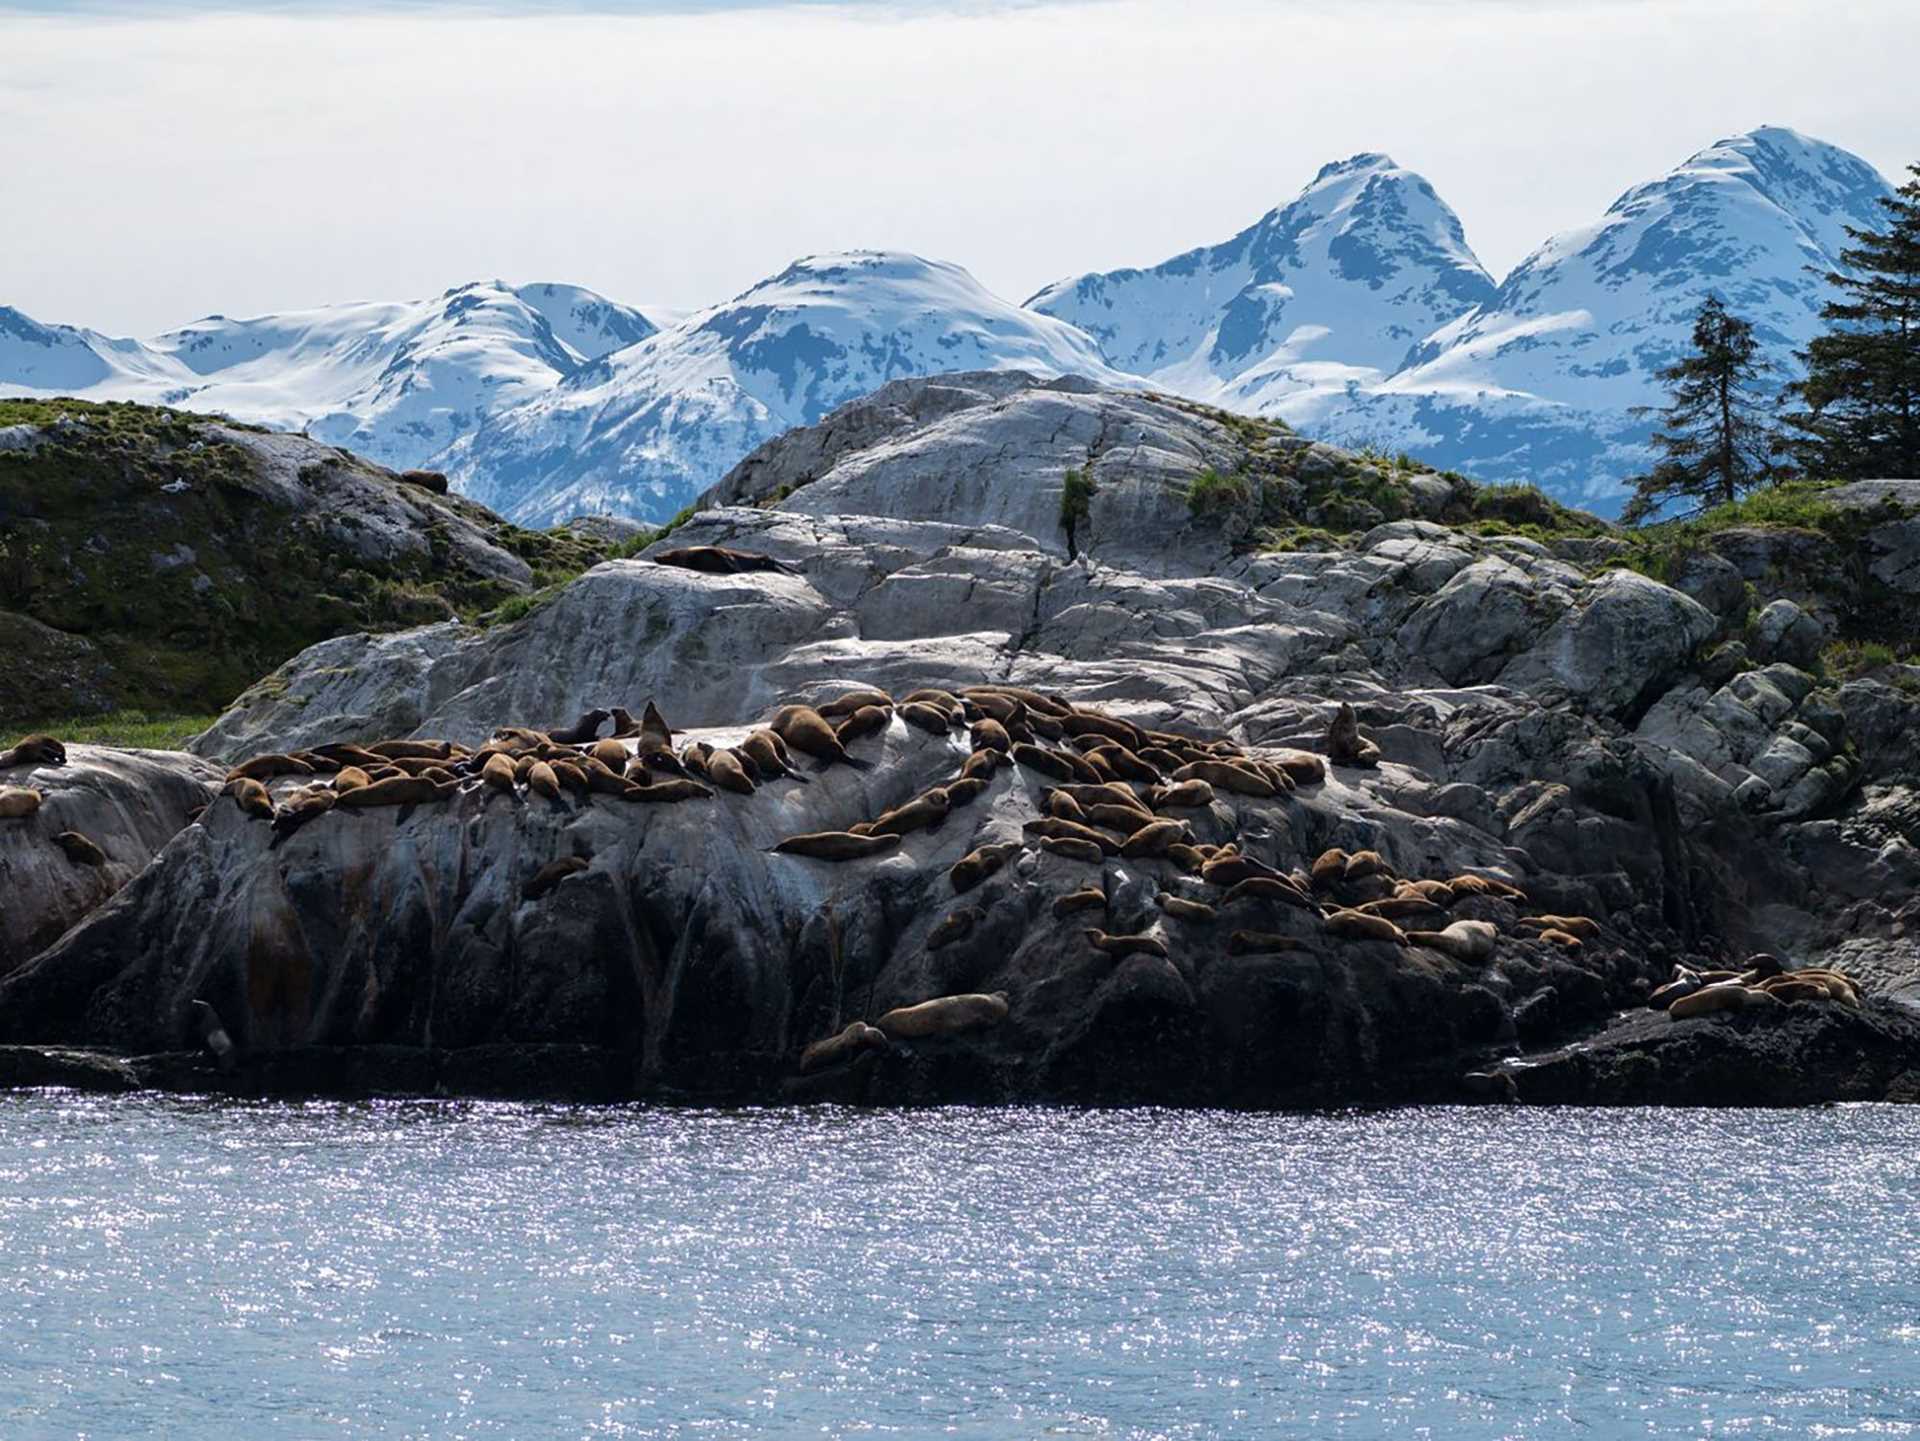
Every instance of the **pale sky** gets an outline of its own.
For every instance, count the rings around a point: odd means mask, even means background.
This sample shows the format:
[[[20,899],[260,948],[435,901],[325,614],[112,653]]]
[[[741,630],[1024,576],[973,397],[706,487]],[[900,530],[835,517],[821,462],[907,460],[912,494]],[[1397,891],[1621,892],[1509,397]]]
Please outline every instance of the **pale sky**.
[[[1912,0],[1197,0],[1000,4],[628,4],[358,5],[0,0],[0,298],[39,319],[143,336],[214,311],[239,316],[354,299],[417,298],[475,278],[579,282],[622,300],[689,308],[727,298],[804,253],[854,247],[898,248],[956,262],[1014,301],[1071,272],[1144,264],[1227,237],[1295,194],[1324,162],[1375,149],[1424,174],[1462,217],[1469,240],[1496,278],[1553,231],[1592,220],[1622,191],[1729,133],[1783,124],[1855,150],[1896,180],[1920,152],[1912,57],[1920,53],[1920,4]]]

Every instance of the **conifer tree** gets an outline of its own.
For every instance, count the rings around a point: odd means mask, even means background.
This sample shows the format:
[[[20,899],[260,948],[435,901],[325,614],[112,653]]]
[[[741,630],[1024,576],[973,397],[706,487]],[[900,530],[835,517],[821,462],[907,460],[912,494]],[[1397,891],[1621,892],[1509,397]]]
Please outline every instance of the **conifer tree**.
[[[1912,177],[1892,195],[1878,199],[1890,222],[1881,232],[1846,228],[1854,244],[1842,250],[1841,259],[1851,273],[1829,272],[1826,277],[1838,293],[1821,311],[1830,328],[1802,353],[1807,375],[1791,389],[1805,407],[1788,418],[1797,435],[1792,448],[1804,471],[1821,478],[1920,477],[1920,165],[1908,167]]]
[[[1691,502],[1691,511],[1731,502],[1772,478],[1776,446],[1758,384],[1771,367],[1759,354],[1751,325],[1728,311],[1718,296],[1709,296],[1695,318],[1690,353],[1659,373],[1671,397],[1666,407],[1638,407],[1636,414],[1659,414],[1660,424],[1649,441],[1661,457],[1650,472],[1633,480],[1635,493],[1622,512],[1628,524],[1646,520],[1676,502]]]

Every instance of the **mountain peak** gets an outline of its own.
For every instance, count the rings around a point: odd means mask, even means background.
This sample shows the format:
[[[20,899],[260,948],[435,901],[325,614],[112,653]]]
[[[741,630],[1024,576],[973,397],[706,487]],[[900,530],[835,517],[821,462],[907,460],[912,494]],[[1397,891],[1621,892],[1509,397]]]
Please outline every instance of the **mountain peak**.
[[[1317,184],[1330,178],[1368,171],[1390,171],[1399,169],[1390,156],[1383,152],[1359,152],[1344,160],[1328,162],[1316,173],[1313,184]]]

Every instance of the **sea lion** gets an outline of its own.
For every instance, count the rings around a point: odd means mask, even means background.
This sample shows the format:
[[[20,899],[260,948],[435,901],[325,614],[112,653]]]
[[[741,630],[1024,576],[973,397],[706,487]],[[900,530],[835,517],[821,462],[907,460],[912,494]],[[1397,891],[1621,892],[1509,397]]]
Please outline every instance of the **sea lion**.
[[[816,707],[819,714],[828,719],[849,718],[862,710],[871,708],[890,711],[894,703],[891,697],[883,691],[869,687],[845,692],[834,699]]]
[[[291,755],[281,754],[264,754],[253,757],[230,770],[227,775],[228,780],[244,777],[263,781],[281,776],[292,775],[310,775],[314,773],[314,766]]]
[[[1158,897],[1159,908],[1165,913],[1180,919],[1199,922],[1210,922],[1216,919],[1216,911],[1211,905],[1163,892]]]
[[[1106,897],[1104,891],[1097,887],[1085,887],[1055,898],[1051,906],[1051,912],[1056,917],[1063,917],[1080,910],[1106,907]]]
[[[972,751],[961,765],[960,776],[964,779],[989,779],[997,770],[1002,761],[1006,759],[996,751]]]
[[[1400,946],[1408,945],[1408,940],[1401,928],[1383,917],[1368,915],[1354,910],[1340,909],[1329,913],[1322,919],[1329,934],[1348,939],[1388,942]]]
[[[1136,751],[1147,743],[1145,733],[1132,724],[1098,712],[1077,708],[1059,719],[1065,734],[1070,737],[1093,735],[1117,740]]]
[[[969,935],[980,920],[984,918],[984,913],[979,907],[965,906],[952,911],[930,929],[924,947],[929,951],[936,951]]]
[[[785,778],[809,785],[810,779],[793,768],[784,744],[772,730],[757,728],[749,733],[734,749],[751,761],[765,779]]]
[[[803,834],[787,838],[771,849],[774,853],[824,861],[843,861],[866,858],[894,851],[902,842],[898,835],[872,836],[840,831],[828,831]]]
[[[1148,821],[1157,819],[1128,785],[1116,782],[1093,784],[1076,784],[1064,785],[1058,788],[1084,807],[1100,804],[1111,804],[1129,806],[1145,815]]]
[[[1600,939],[1601,928],[1598,922],[1583,916],[1540,915],[1520,918],[1516,925],[1520,929],[1545,931],[1551,929],[1588,941]]]
[[[232,1073],[236,1064],[236,1046],[217,1013],[207,1001],[196,999],[190,1003],[189,1014],[194,1034],[201,1044],[213,1057],[219,1070],[224,1073]]]
[[[522,898],[529,901],[539,899],[554,889],[567,877],[588,869],[590,863],[587,858],[576,855],[553,860],[540,867],[522,888]]]
[[[1496,927],[1487,922],[1462,920],[1452,922],[1438,930],[1412,930],[1407,932],[1408,941],[1411,945],[1439,951],[1461,962],[1477,963],[1490,960],[1494,953],[1499,933]]]
[[[270,820],[274,813],[274,806],[267,788],[259,780],[248,777],[241,777],[227,783],[224,793],[233,797],[240,810],[250,817]]]
[[[540,760],[539,754],[532,752],[523,752],[516,757],[514,764],[514,772],[516,784],[523,785],[527,784],[533,768]]]
[[[443,784],[424,777],[399,776],[376,781],[369,786],[336,795],[336,806],[350,808],[365,808],[393,805],[412,805],[445,799],[458,790],[458,783]]]
[[[1166,858],[1190,874],[1200,874],[1209,858],[1201,849],[1190,845],[1176,843],[1167,847]]]
[[[1363,850],[1349,855],[1343,868],[1342,879],[1347,882],[1353,882],[1377,875],[1385,875],[1391,878],[1391,872],[1380,852],[1373,850]]]
[[[1268,754],[1271,763],[1277,766],[1298,786],[1324,783],[1326,766],[1323,758],[1310,752],[1294,749],[1282,749]]]
[[[952,716],[959,715],[963,709],[960,699],[954,692],[937,688],[920,688],[902,697],[896,704],[931,704]]]
[[[949,870],[949,879],[956,894],[963,894],[977,886],[996,872],[1023,847],[1019,842],[1005,842],[980,846],[963,857]]]
[[[1060,790],[1054,789],[1044,793],[1044,806],[1048,814],[1057,818],[1085,823],[1087,819],[1085,811],[1071,796]]]
[[[1402,879],[1395,884],[1395,896],[1418,896],[1443,907],[1450,907],[1456,898],[1452,889],[1446,882],[1426,879],[1410,880]]]
[[[1074,711],[1072,705],[1059,697],[1051,696],[1030,688],[1004,684],[996,684],[991,686],[971,687],[961,693],[968,696],[984,693],[993,694],[1012,698],[1021,702],[1031,711],[1060,720]]]
[[[1187,822],[1172,820],[1159,820],[1135,830],[1121,847],[1121,855],[1129,859],[1146,858],[1163,856],[1171,844],[1191,839],[1192,830]]]
[[[296,792],[277,808],[272,821],[274,840],[270,844],[270,849],[284,841],[305,825],[332,810],[338,802],[339,794],[323,785],[311,785]]]
[[[1311,880],[1317,886],[1330,886],[1344,879],[1346,865],[1351,854],[1342,848],[1331,848],[1317,857],[1310,867]]]
[[[1099,847],[1105,856],[1120,854],[1120,844],[1090,827],[1080,823],[1056,817],[1047,817],[1024,823],[1022,829],[1024,834],[1050,839],[1074,839],[1089,842]]]
[[[891,710],[878,706],[865,706],[846,716],[835,729],[835,734],[843,745],[887,729],[891,719]]]
[[[446,760],[452,757],[455,747],[447,740],[427,740],[397,739],[376,742],[365,748],[373,754],[391,761],[406,758]],[[545,744],[546,738],[542,733],[532,733],[536,743]]]
[[[595,707],[582,713],[572,725],[546,732],[547,738],[557,745],[578,745],[592,742],[598,734],[600,728],[611,716],[611,712],[605,708]]]
[[[23,819],[33,816],[40,807],[44,798],[41,792],[32,788],[12,786],[0,786],[0,819]]]
[[[1279,871],[1237,851],[1216,856],[1205,861],[1201,871],[1202,879],[1209,885],[1231,887],[1249,878],[1258,877],[1285,880]]]
[[[1084,782],[1097,783],[1120,782],[1122,778],[1119,772],[1106,758],[1105,753],[1098,751],[1091,751],[1076,756],[1073,752],[1061,752],[1062,756],[1075,771],[1078,778]]]
[[[1106,853],[1103,847],[1093,842],[1075,837],[1041,837],[1037,843],[1040,849],[1066,859],[1096,865],[1102,864]]]
[[[998,720],[988,717],[973,723],[970,732],[970,742],[974,749],[990,749],[1006,754],[1011,752],[1014,743],[1005,725]]]
[[[904,835],[918,829],[936,829],[946,816],[950,805],[946,790],[936,787],[884,813],[873,821],[868,833],[875,835]]]
[[[635,755],[635,759],[645,767],[680,775],[686,774],[681,758],[675,755],[673,732],[654,702],[650,698],[644,709]]]
[[[502,754],[497,753],[490,756],[482,767],[481,778],[485,785],[511,794],[516,787],[517,777],[515,763]]]
[[[668,777],[656,781],[627,783],[621,797],[629,801],[655,803],[674,803],[697,799],[709,799],[715,794],[713,790],[687,777]]]
[[[1408,896],[1397,895],[1363,903],[1354,908],[1364,913],[1384,916],[1407,929],[1442,929],[1449,923],[1449,910],[1418,895]]]
[[[36,733],[24,737],[12,747],[0,752],[0,768],[34,764],[58,767],[67,764],[67,753],[64,744],[50,735]]]
[[[1513,900],[1524,903],[1526,897],[1524,892],[1508,883],[1476,874],[1461,874],[1448,879],[1445,883],[1454,893],[1456,900],[1470,895],[1483,896]]]
[[[1219,789],[1255,798],[1270,798],[1279,794],[1281,788],[1270,778],[1241,765],[1217,758],[1189,763],[1174,770],[1169,778],[1176,783],[1194,779],[1202,779]]]
[[[1200,809],[1212,805],[1216,797],[1212,784],[1204,779],[1194,778],[1185,781],[1153,786],[1147,794],[1147,803],[1154,809]]]
[[[721,789],[743,795],[752,795],[757,788],[739,758],[732,750],[715,748],[707,758],[705,772],[708,779]]]
[[[105,864],[107,857],[99,846],[81,832],[69,830],[55,835],[52,840],[65,854],[68,860],[74,864],[98,867]],[[1826,993],[1824,989],[1817,987],[1823,997]]]
[[[1785,1003],[1797,1003],[1805,1001],[1820,1001],[1830,999],[1832,993],[1822,981],[1782,975],[1768,978],[1758,987]]]
[[[1235,883],[1228,891],[1221,904],[1230,905],[1243,900],[1272,901],[1298,908],[1318,911],[1318,907],[1310,897],[1303,893],[1289,880],[1263,875],[1254,875]]]
[[[1361,735],[1355,710],[1349,703],[1341,702],[1329,727],[1327,738],[1327,754],[1334,764],[1362,768],[1371,768],[1378,765],[1381,753],[1377,744]]]
[[[628,780],[592,756],[581,756],[574,765],[584,778],[589,792],[593,794],[604,794],[624,797],[635,782]],[[645,767],[637,762],[630,763],[630,768],[636,765],[642,777],[646,774]]]
[[[683,774],[706,776],[708,760],[715,748],[703,741],[695,740],[687,743],[677,758],[677,764]],[[651,758],[635,757],[640,769],[645,770]],[[635,768],[630,765],[629,772]]]
[[[657,553],[648,558],[657,564],[687,569],[703,573],[728,575],[755,572],[793,573],[793,568],[773,557],[721,546],[707,545],[678,548]]]
[[[548,762],[563,788],[574,795],[586,795],[591,793],[592,786],[584,770],[576,762],[554,758]]]
[[[798,1064],[799,1073],[808,1074],[847,1062],[866,1050],[887,1050],[890,1046],[885,1033],[863,1021],[856,1020],[835,1035],[810,1044],[801,1054]]]
[[[931,703],[909,700],[901,703],[896,709],[902,720],[918,729],[937,736],[946,736],[952,728],[952,714]]]
[[[642,723],[623,707],[616,706],[611,708],[611,719],[613,723],[612,739],[626,739],[641,735]]]
[[[1026,707],[1024,703],[1014,697],[990,688],[976,687],[962,690],[959,694],[965,708],[969,707],[980,716],[992,719],[1004,726],[1024,724]]]
[[[628,749],[620,740],[610,738],[597,741],[589,748],[587,754],[616,773],[623,773],[630,759]]]
[[[829,722],[808,706],[791,706],[782,709],[776,716],[770,728],[791,748],[820,760],[823,769],[838,762],[860,770],[871,770],[871,763],[851,756],[838,738]]]
[[[1736,982],[1729,981],[1707,985],[1687,995],[1674,998],[1666,1008],[1670,1017],[1676,1021],[1746,1008],[1748,1001],[1748,988]]]
[[[1649,995],[1646,1002],[1648,1009],[1665,1010],[1675,1001],[1700,989],[1703,984],[1698,976],[1686,975],[1672,980],[1654,989]]]
[[[963,776],[951,782],[945,787],[950,808],[968,804],[989,789],[989,781],[979,776]]]
[[[1165,778],[1159,768],[1147,762],[1134,752],[1119,742],[1103,742],[1086,757],[1091,761],[1097,759],[1111,769],[1119,779],[1133,781],[1153,786],[1161,784]]]
[[[1081,774],[1063,753],[1048,750],[1028,742],[1011,743],[1007,753],[1015,763],[1050,779],[1066,782],[1073,781]]]
[[[1310,943],[1298,938],[1281,934],[1242,929],[1231,932],[1227,942],[1227,953],[1233,956],[1277,953],[1312,949]]]
[[[1116,960],[1132,954],[1148,954],[1163,959],[1171,958],[1163,940],[1150,934],[1110,935],[1096,928],[1087,928],[1083,933],[1091,946]]]
[[[990,994],[962,994],[938,998],[911,1006],[896,1008],[882,1015],[874,1025],[890,1039],[924,1039],[954,1035],[998,1025],[1007,1019],[1010,1007],[1004,991]]]
[[[1578,937],[1556,928],[1549,928],[1538,932],[1535,938],[1550,942],[1566,950],[1575,951],[1582,949],[1584,944]]]
[[[549,763],[543,760],[534,763],[529,769],[527,779],[528,787],[533,793],[554,801],[561,800],[561,789],[557,775]]]

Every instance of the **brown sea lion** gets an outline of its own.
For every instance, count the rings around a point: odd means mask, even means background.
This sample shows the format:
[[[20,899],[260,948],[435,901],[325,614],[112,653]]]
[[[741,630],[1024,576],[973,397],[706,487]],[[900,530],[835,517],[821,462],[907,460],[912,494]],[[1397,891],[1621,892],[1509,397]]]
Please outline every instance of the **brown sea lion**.
[[[960,698],[953,692],[937,688],[921,688],[901,697],[896,704],[931,704],[952,716],[960,715],[963,709]]]
[[[1300,891],[1291,881],[1268,876],[1255,875],[1237,882],[1228,891],[1220,904],[1229,905],[1244,900],[1256,900],[1274,902],[1302,909],[1318,910],[1312,899]]]
[[[856,1020],[835,1035],[810,1044],[801,1054],[798,1064],[799,1073],[810,1074],[848,1061],[869,1050],[884,1051],[891,1048],[885,1033],[863,1021]]]
[[[1531,917],[1522,917],[1516,923],[1516,929],[1541,931],[1553,929],[1586,941],[1598,940],[1602,933],[1599,923],[1585,916],[1539,915]]]
[[[1132,954],[1148,954],[1164,959],[1169,959],[1169,952],[1163,940],[1150,934],[1110,935],[1098,928],[1087,928],[1083,933],[1092,947],[1117,960]]]
[[[1418,895],[1410,896],[1396,895],[1354,906],[1363,913],[1383,916],[1406,929],[1441,929],[1449,923],[1449,910]]]
[[[1167,809],[1200,809],[1212,805],[1216,799],[1214,787],[1206,780],[1196,778],[1185,781],[1154,786],[1149,791],[1146,798],[1149,806],[1156,810]]]
[[[244,777],[263,781],[286,775],[310,775],[314,773],[314,766],[291,755],[281,754],[264,754],[253,757],[230,770],[227,775],[228,781]]]
[[[623,707],[616,706],[611,708],[611,718],[613,725],[611,736],[615,739],[627,739],[641,735],[642,723]]]
[[[982,692],[996,694],[1018,700],[1028,707],[1029,711],[1059,719],[1074,712],[1071,704],[1056,696],[1051,696],[1028,687],[1023,687],[1007,684],[996,684],[987,686],[968,688],[962,695],[971,695]]]
[[[990,718],[1003,725],[1024,724],[1026,707],[1023,702],[1014,697],[990,688],[974,687],[959,692],[964,707],[969,707],[976,717]]]
[[[1145,734],[1137,726],[1099,712],[1077,708],[1060,719],[1063,730],[1070,738],[1091,735],[1101,736],[1119,741],[1137,752],[1147,741]]]
[[[1338,909],[1326,914],[1322,921],[1330,934],[1348,939],[1389,942],[1404,947],[1408,942],[1405,932],[1398,926],[1383,917],[1368,915],[1351,909]]]
[[[1381,753],[1377,744],[1361,735],[1355,710],[1349,703],[1341,702],[1329,727],[1327,738],[1328,756],[1334,764],[1369,769],[1378,765]]]
[[[871,708],[890,711],[894,704],[892,698],[884,691],[869,687],[845,692],[835,698],[816,707],[819,714],[828,719],[836,719],[850,717],[862,710]]]
[[[1784,1003],[1796,1003],[1831,999],[1831,991],[1822,981],[1782,975],[1768,978],[1759,987]]]
[[[871,769],[871,763],[851,756],[835,733],[830,723],[809,707],[789,706],[777,713],[770,727],[792,749],[810,756],[821,762],[823,768],[838,763],[862,770]]]
[[[697,799],[713,798],[714,790],[686,777],[667,777],[662,779],[643,783],[629,781],[621,797],[629,801],[652,803],[674,803]]]
[[[989,779],[996,771],[1005,758],[996,751],[972,751],[961,765],[960,776],[969,779],[974,778]]]
[[[71,863],[93,867],[103,866],[107,858],[103,850],[93,841],[81,832],[69,830],[55,835],[52,840],[64,853]],[[1825,996],[1825,988],[1815,987]]]
[[[1056,839],[1074,839],[1089,842],[1099,847],[1105,855],[1117,855],[1120,851],[1119,843],[1086,825],[1056,817],[1046,817],[1022,824],[1023,833],[1037,838]]]
[[[945,818],[950,807],[946,789],[935,787],[874,819],[868,833],[876,835],[904,835],[919,829],[936,829]]]
[[[1201,873],[1203,880],[1210,885],[1231,887],[1249,878],[1262,877],[1280,880],[1286,879],[1274,868],[1238,852],[1217,855],[1204,863]]]
[[[1648,1009],[1665,1010],[1676,1000],[1701,988],[1702,983],[1697,976],[1687,976],[1672,980],[1654,989],[1649,995],[1646,1002]]]
[[[1198,779],[1205,780],[1216,788],[1256,798],[1271,798],[1281,791],[1270,778],[1244,766],[1224,760],[1210,759],[1192,762],[1173,771],[1169,779],[1176,782]]]
[[[936,951],[969,935],[984,916],[984,912],[978,907],[966,906],[953,910],[930,929],[924,947],[929,951]]]
[[[635,755],[635,759],[645,767],[678,775],[686,773],[681,758],[675,755],[673,732],[654,702],[650,698],[644,709]]]
[[[1381,854],[1374,850],[1363,850],[1349,855],[1343,869],[1342,879],[1351,882],[1377,875],[1385,875],[1391,878],[1392,874]]]
[[[1119,742],[1104,741],[1087,757],[1090,761],[1096,757],[1114,771],[1118,778],[1157,787],[1164,779],[1162,771]]]
[[[322,757],[340,767],[351,765],[364,768],[378,763],[383,759],[361,746],[345,743],[331,743],[310,748],[310,753]]]
[[[705,776],[707,771],[708,760],[715,748],[704,741],[694,740],[687,743],[679,753],[676,763],[682,774]],[[640,770],[648,769],[649,757],[636,757]],[[636,768],[630,765],[629,774]]]
[[[620,740],[610,738],[597,741],[589,749],[587,753],[604,766],[617,773],[623,773],[630,759],[630,755],[626,746]]]
[[[1677,1021],[1725,1012],[1745,1009],[1749,1003],[1749,989],[1735,981],[1706,985],[1688,995],[1674,998],[1666,1008],[1668,1015]]]
[[[771,849],[773,853],[825,861],[843,861],[866,858],[887,853],[899,848],[902,839],[896,835],[874,836],[832,831],[803,834],[787,838]]]
[[[1083,909],[1102,908],[1107,904],[1104,891],[1097,887],[1086,887],[1057,897],[1052,903],[1051,912],[1056,917],[1063,917]]]
[[[270,820],[274,813],[274,806],[267,788],[258,780],[248,777],[242,777],[228,782],[224,793],[232,796],[241,811],[251,817]]]
[[[946,788],[948,801],[950,808],[968,804],[989,789],[989,781],[979,776],[963,776],[947,784]]]
[[[751,761],[764,779],[785,778],[809,785],[811,780],[792,766],[784,744],[775,733],[768,729],[759,728],[750,732],[734,750]]]
[[[540,867],[522,888],[522,898],[529,901],[539,899],[554,889],[566,878],[588,869],[590,863],[587,858],[575,855],[553,860]]]
[[[512,794],[517,782],[517,766],[506,755],[497,753],[488,757],[481,771],[481,779],[485,785]]]
[[[406,758],[421,758],[433,760],[447,760],[453,756],[455,748],[451,742],[444,740],[395,739],[376,742],[365,748],[373,754],[391,760]],[[537,743],[544,743],[546,738],[541,733],[532,733]]]
[[[364,808],[420,804],[448,798],[458,789],[457,783],[444,784],[422,777],[399,776],[375,781],[371,785],[336,795],[335,806],[346,808]]]
[[[1193,832],[1186,822],[1171,820],[1160,820],[1134,830],[1121,847],[1121,856],[1132,859],[1163,856],[1172,844],[1189,841]]]
[[[1045,793],[1044,805],[1048,814],[1055,817],[1085,823],[1087,818],[1084,809],[1070,795],[1058,789],[1053,789]]]
[[[1310,867],[1311,880],[1317,886],[1330,886],[1344,879],[1346,865],[1351,854],[1342,848],[1331,848],[1316,858]]]
[[[1188,873],[1197,875],[1201,873],[1209,857],[1199,848],[1189,845],[1177,843],[1167,847],[1166,858]]]
[[[1407,941],[1412,945],[1438,951],[1462,962],[1478,963],[1490,960],[1494,954],[1499,934],[1497,928],[1487,921],[1453,921],[1438,930],[1408,930]]]
[[[648,558],[657,564],[687,569],[703,573],[728,575],[761,572],[794,573],[792,567],[772,557],[727,547],[704,545],[678,548],[656,553]]]
[[[1011,743],[1006,752],[1016,764],[1054,780],[1072,781],[1078,773],[1062,753],[1044,749],[1029,742]]]
[[[1006,1020],[1010,1007],[1004,991],[988,994],[962,994],[938,998],[910,1006],[896,1008],[879,1017],[874,1025],[890,1039],[927,1039],[954,1035],[998,1025]]]
[[[1217,918],[1215,908],[1204,903],[1163,892],[1158,896],[1158,905],[1164,913],[1180,919],[1198,922],[1211,922]]]
[[[548,762],[562,787],[571,794],[586,795],[591,793],[592,786],[585,772],[577,762],[563,759],[553,759]]]
[[[600,728],[611,716],[611,712],[604,708],[596,707],[583,712],[571,725],[546,732],[547,738],[557,745],[580,745],[592,742],[598,734]]]
[[[901,719],[916,728],[936,736],[946,736],[952,728],[952,714],[928,702],[904,701],[897,708]]]
[[[1097,865],[1101,864],[1105,857],[1104,848],[1096,843],[1074,837],[1043,837],[1038,840],[1038,848],[1066,859]]]
[[[1566,950],[1575,951],[1582,949],[1584,944],[1579,938],[1567,932],[1554,928],[1549,928],[1535,932],[1535,938],[1552,943]]]
[[[1475,874],[1461,874],[1448,879],[1446,883],[1458,899],[1471,895],[1495,897],[1524,902],[1526,897],[1524,892],[1506,882]]]
[[[1396,882],[1395,894],[1401,896],[1418,896],[1443,907],[1450,907],[1456,898],[1451,887],[1444,881],[1423,879],[1415,880],[1403,880]]]
[[[280,844],[305,825],[334,809],[338,801],[338,793],[319,783],[302,788],[284,800],[276,809],[272,822],[274,838],[269,849]]]
[[[0,819],[24,819],[36,813],[43,801],[42,793],[36,789],[14,786],[0,786]]]
[[[1006,862],[1022,849],[1020,842],[1005,842],[980,846],[967,854],[949,870],[949,879],[956,894],[966,893],[977,886],[1004,866]]]
[[[1311,942],[1282,934],[1243,929],[1232,932],[1227,941],[1227,954],[1236,956],[1311,950]]]
[[[707,757],[705,771],[707,777],[716,787],[739,795],[752,795],[757,787],[748,774],[739,756],[729,749],[715,749]]]
[[[624,796],[636,782],[630,781],[595,758],[583,755],[573,764],[583,776],[591,793]],[[637,768],[642,777],[646,774],[644,765],[640,765],[637,760],[630,763],[630,768]]]
[[[864,737],[885,731],[890,723],[891,710],[878,706],[865,706],[846,716],[835,729],[835,734],[844,746]]]
[[[527,779],[528,787],[533,793],[548,799],[558,801],[561,797],[561,788],[558,778],[551,765],[545,761],[536,761],[529,769]]]
[[[1102,802],[1085,806],[1084,811],[1088,823],[1109,829],[1128,839],[1138,832],[1159,823],[1159,819],[1149,811]]]
[[[990,749],[1006,754],[1011,752],[1014,743],[1005,725],[998,720],[987,717],[973,723],[970,732],[970,741],[973,749]]]
[[[50,735],[36,733],[24,737],[12,747],[0,752],[0,768],[35,764],[58,767],[67,764],[67,753],[64,744]]]
[[[1324,782],[1326,766],[1323,758],[1310,752],[1294,749],[1282,749],[1266,753],[1266,758],[1286,773],[1296,786],[1314,785]]]
[[[1112,804],[1129,806],[1143,813],[1149,821],[1157,819],[1130,787],[1124,783],[1110,782],[1109,783],[1064,785],[1059,788],[1084,807],[1099,804]]]

